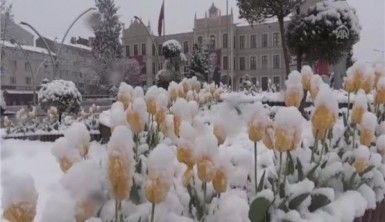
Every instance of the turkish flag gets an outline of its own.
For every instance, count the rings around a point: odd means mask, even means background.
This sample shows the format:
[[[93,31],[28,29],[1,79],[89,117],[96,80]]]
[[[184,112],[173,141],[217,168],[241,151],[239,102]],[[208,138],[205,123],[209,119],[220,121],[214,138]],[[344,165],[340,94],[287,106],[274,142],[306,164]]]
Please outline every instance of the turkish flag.
[[[164,1],[163,1],[160,12],[158,23],[158,35],[161,36],[162,34],[162,28],[164,21]]]

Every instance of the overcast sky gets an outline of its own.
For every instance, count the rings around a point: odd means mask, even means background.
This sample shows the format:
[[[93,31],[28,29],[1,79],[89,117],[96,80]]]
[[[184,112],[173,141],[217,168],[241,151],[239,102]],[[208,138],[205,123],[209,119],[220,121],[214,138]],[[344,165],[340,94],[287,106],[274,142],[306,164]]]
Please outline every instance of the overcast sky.
[[[44,35],[52,38],[57,37],[61,39],[65,31],[74,18],[83,11],[88,8],[94,6],[94,0],[7,0],[8,3],[12,3],[14,16],[16,21],[25,21],[31,24]],[[385,39],[385,0],[348,0],[349,4],[356,8],[362,26],[361,39],[359,43],[354,47],[354,56],[358,59],[363,61],[372,62],[384,61]],[[210,6],[214,2],[217,7],[221,9],[223,15],[226,13],[226,0],[166,0],[165,6],[166,22],[166,33],[168,34],[188,31],[192,31],[194,15],[196,12],[198,18],[203,17],[205,12]],[[149,20],[155,34],[156,27],[162,0],[115,0],[116,4],[119,8],[118,13],[122,22],[127,26],[134,15],[141,17],[146,24]],[[74,27],[68,36],[78,36],[87,37],[92,35],[92,31],[87,26],[85,21],[81,20]],[[232,8],[237,22],[245,22],[238,19],[238,9],[236,6],[236,0],[229,0],[229,7]]]

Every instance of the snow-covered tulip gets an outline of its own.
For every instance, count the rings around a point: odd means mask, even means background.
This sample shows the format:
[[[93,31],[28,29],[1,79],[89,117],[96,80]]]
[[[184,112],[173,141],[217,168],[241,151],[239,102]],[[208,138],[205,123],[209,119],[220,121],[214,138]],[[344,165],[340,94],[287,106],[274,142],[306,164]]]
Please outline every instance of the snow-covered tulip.
[[[53,145],[52,149],[52,153],[56,158],[59,163],[61,169],[64,173],[68,171],[72,166],[75,162],[77,162],[81,160],[81,158],[80,154],[76,148],[71,145],[66,137],[61,137],[56,140]]]
[[[354,168],[356,173],[360,175],[365,171],[368,166],[368,164],[366,160],[364,159],[356,159],[354,163],[353,162],[353,166]]]
[[[193,101],[187,102],[185,99],[181,98],[177,98],[175,102],[171,108],[172,113],[173,111],[174,117],[174,132],[177,137],[179,137],[180,132],[180,128],[182,121],[182,120],[190,122],[192,122],[192,121],[198,110],[198,106],[195,101]]]
[[[363,115],[362,120],[360,124],[360,142],[361,144],[369,147],[371,144],[374,138],[375,129],[377,125],[377,119],[375,115],[373,113],[369,112],[365,112]]]
[[[218,145],[222,145],[225,142],[226,138],[230,137],[237,133],[240,127],[240,121],[241,123],[239,116],[236,111],[232,106],[225,103],[220,103],[222,104],[216,104],[211,106],[210,117],[211,123],[213,127],[213,133],[217,139]],[[226,116],[226,118],[222,117]]]
[[[129,124],[133,133],[137,135],[144,130],[147,112],[147,108],[143,98],[136,98],[132,104],[127,110],[126,117],[127,121]]]
[[[368,148],[367,146],[359,146],[358,148],[354,150],[353,155],[354,153],[355,162],[354,160],[353,166],[357,174],[362,175],[362,174],[367,168],[369,164],[369,159],[371,155],[371,153]]]
[[[157,86],[151,86],[146,93],[145,97],[147,109],[147,112],[152,115],[155,115],[157,111],[156,100],[157,95],[158,97],[158,93],[159,91]]]
[[[102,181],[104,181],[104,169],[101,168],[98,162],[92,159],[88,159],[80,162],[75,165],[64,175],[60,181],[62,186],[66,189],[73,198],[75,206],[74,211],[75,209],[74,215],[77,222],[81,221],[82,222],[96,215],[98,211],[103,204],[106,199],[104,185],[102,185]]]
[[[378,153],[384,158],[385,156],[385,135],[383,135],[385,134],[381,135],[377,138],[376,143],[376,148]]]
[[[367,109],[367,99],[364,91],[363,90],[359,90],[356,95],[355,97],[355,101],[353,105],[351,118],[351,122],[354,124],[358,124],[361,123],[361,120],[364,113]]]
[[[310,84],[311,86],[310,82],[313,75],[313,72],[310,66],[305,65],[305,66],[302,67],[301,72],[302,79],[301,80],[303,87],[304,90],[309,91],[310,89]]]
[[[217,169],[214,176],[212,181],[214,189],[217,193],[221,193],[225,192],[227,188],[228,180],[226,173],[221,169]]]
[[[310,92],[309,90],[312,99],[315,100],[316,97],[320,89],[321,85],[325,84],[324,83],[322,79],[319,75],[313,75],[310,82]]]
[[[356,90],[354,83],[353,75],[349,75],[344,78],[344,80],[343,87],[346,92],[351,93],[355,92]]]
[[[172,81],[169,85],[168,90],[169,97],[171,102],[173,103],[177,100],[178,96],[178,84],[176,82]]]
[[[385,76],[385,66],[381,64],[376,64],[374,68],[374,76],[375,74],[374,81],[374,87],[377,88],[377,84],[380,78],[384,76]]]
[[[35,188],[33,178],[29,175],[3,175],[2,185],[3,191],[2,195],[2,199],[3,217],[11,222],[32,222],[36,214],[36,208],[38,195]]]
[[[148,160],[147,164],[148,168],[148,175],[145,182],[144,189],[145,196],[148,201],[152,203],[151,221],[154,221],[155,205],[165,200],[172,183],[174,157],[172,150],[167,146],[163,144],[158,144],[153,150],[150,154]]]
[[[185,145],[182,145],[178,147],[177,152],[177,160],[182,163],[186,164],[188,168],[192,168],[195,162],[194,159],[192,150]]]
[[[223,144],[226,138],[226,135],[224,131],[220,126],[216,125],[213,128],[213,133],[216,137],[218,142],[218,146],[219,145]]]
[[[269,149],[273,149],[274,147],[273,139],[271,138],[274,138],[273,133],[274,133],[273,126],[269,124],[267,127],[266,127],[264,136],[262,140],[263,144]]]
[[[64,136],[67,140],[70,146],[74,147],[74,148],[78,149],[80,156],[84,159],[86,159],[89,151],[90,141],[91,137],[89,132],[87,128],[83,123],[80,123],[76,122],[78,123],[74,123],[64,132]]]
[[[303,119],[300,113],[297,108],[291,107],[281,107],[275,116],[274,129],[274,136],[275,146],[274,146],[277,151],[282,152],[290,151],[296,148],[300,142],[300,139],[302,131],[302,123]]]
[[[301,79],[301,74],[297,71],[292,71],[289,75],[287,80],[285,82],[286,87],[285,98],[285,102],[286,106],[293,106],[298,108],[300,106],[303,95],[303,87]]]
[[[113,196],[117,201],[121,201],[129,197],[129,196],[133,182],[132,179],[134,171],[133,143],[132,138],[132,134],[130,130],[125,126],[116,127],[111,136],[110,140],[108,144],[109,151],[108,158],[108,179],[110,186],[110,190]]]
[[[263,106],[260,102],[256,102],[245,107],[244,116],[246,123],[247,121],[248,129],[248,133],[249,139],[255,143],[258,141],[260,141],[263,137],[265,133],[265,129],[267,126],[269,122],[269,118]]]
[[[134,90],[131,85],[129,85],[124,82],[122,82],[119,87],[118,93],[117,96],[117,101],[121,102],[124,106],[124,109],[126,109],[132,101],[133,99],[133,92]]]
[[[375,94],[374,102],[376,105],[385,104],[385,76],[381,77],[380,78],[378,81]]]
[[[195,153],[195,158],[197,166],[198,177],[201,181],[206,182],[210,182],[213,178],[215,174],[215,166],[214,161],[216,157],[218,152],[218,148],[217,141],[214,135],[210,134],[205,134],[207,135],[202,135],[196,138],[194,143],[195,145],[194,151]]]
[[[187,168],[183,175],[182,180],[184,186],[186,187],[190,184],[193,174],[193,169],[191,168]]]
[[[312,113],[311,118],[312,126],[313,130],[313,134],[316,140],[316,141],[325,139],[326,136],[329,130],[331,130],[335,123],[337,118],[338,112],[338,103],[330,88],[328,86],[324,85],[319,91],[314,103],[315,104],[315,108]]]

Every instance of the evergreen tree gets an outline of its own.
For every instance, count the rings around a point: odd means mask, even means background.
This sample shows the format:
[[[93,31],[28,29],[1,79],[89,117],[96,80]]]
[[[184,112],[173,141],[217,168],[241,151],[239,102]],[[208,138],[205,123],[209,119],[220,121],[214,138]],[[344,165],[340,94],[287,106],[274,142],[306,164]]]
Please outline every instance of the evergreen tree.
[[[251,24],[255,23],[262,22],[266,19],[271,18],[277,18],[278,20],[280,31],[284,58],[285,64],[286,74],[289,75],[290,68],[289,67],[289,57],[285,36],[284,18],[294,11],[294,9],[298,8],[302,2],[302,0],[237,0],[240,13],[240,18],[244,18]]]
[[[339,1],[334,2],[321,2],[310,8],[306,13],[302,14],[296,15],[288,25],[287,40],[289,49],[292,53],[297,55],[297,67],[300,68],[302,64],[302,58],[306,59],[307,62],[312,63],[320,59],[324,60],[332,64],[336,63],[339,59],[345,55],[349,55],[353,45],[359,40],[359,35],[361,28],[359,24],[357,16],[354,9],[345,2]]]
[[[204,47],[200,47],[196,44],[195,43],[193,50],[191,63],[189,68],[190,70],[190,77],[195,76],[201,81],[208,81],[208,55],[203,48]]]
[[[92,27],[94,31],[95,37],[94,41],[92,43],[92,49],[93,55],[95,59],[97,72],[100,78],[100,83],[103,85],[110,85],[109,76],[108,76],[114,64],[122,55],[122,47],[119,39],[122,28],[122,24],[119,22],[119,18],[117,14],[118,9],[115,5],[114,0],[95,0],[96,7],[98,8],[98,13],[95,14],[93,18],[94,19]]]

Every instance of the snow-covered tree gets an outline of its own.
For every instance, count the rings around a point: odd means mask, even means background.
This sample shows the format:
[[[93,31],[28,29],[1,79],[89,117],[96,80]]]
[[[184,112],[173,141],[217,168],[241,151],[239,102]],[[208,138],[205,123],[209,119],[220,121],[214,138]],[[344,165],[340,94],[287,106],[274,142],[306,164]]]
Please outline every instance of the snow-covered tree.
[[[301,68],[302,59],[304,56],[307,61],[311,63],[321,59],[331,63],[336,63],[344,55],[349,53],[353,45],[358,41],[361,28],[354,8],[350,7],[345,1],[323,1],[310,8],[303,14],[296,15],[288,25],[287,39],[289,48],[293,54],[297,55],[297,66]]]
[[[115,63],[111,73],[111,83],[116,86],[118,86],[121,82],[125,82],[130,84],[133,85],[140,85],[139,81],[138,83],[140,72],[141,74],[140,65],[136,59],[132,59],[122,58],[116,63]]]
[[[108,85],[110,80],[108,75],[110,74],[111,69],[116,61],[116,60],[120,58],[122,54],[122,47],[119,39],[122,28],[122,24],[119,22],[119,18],[117,14],[118,9],[115,5],[114,0],[95,0],[96,7],[99,9],[98,13],[94,14],[92,22],[92,27],[94,31],[95,37],[92,43],[92,51],[95,58],[95,67],[100,78],[100,83],[103,85]]]
[[[196,43],[193,50],[192,58],[189,69],[190,69],[190,76],[195,76],[201,81],[207,81],[208,79],[208,71],[209,73],[208,66],[208,55],[203,49],[203,47],[199,47]]]
[[[174,38],[163,43],[162,48],[162,52],[165,59],[164,69],[160,70],[157,75],[157,84],[160,86],[164,87],[168,87],[168,83],[172,81],[176,81],[179,82],[182,78],[180,70],[180,66],[182,61],[186,60],[185,56],[182,52],[182,48],[180,43],[176,40]]]
[[[61,117],[64,112],[74,113],[79,111],[82,99],[82,97],[75,85],[72,81],[60,80],[54,80],[46,84],[42,84],[41,88],[38,93],[38,98],[39,104],[43,109],[48,110],[51,106],[56,107],[59,115],[59,121],[61,121]]]
[[[255,23],[262,22],[266,19],[273,18],[277,18],[279,25],[282,43],[283,52],[285,64],[286,74],[289,75],[289,55],[285,38],[284,18],[294,11],[302,2],[304,0],[237,0],[240,13],[240,18],[245,18],[250,24]]]

